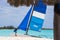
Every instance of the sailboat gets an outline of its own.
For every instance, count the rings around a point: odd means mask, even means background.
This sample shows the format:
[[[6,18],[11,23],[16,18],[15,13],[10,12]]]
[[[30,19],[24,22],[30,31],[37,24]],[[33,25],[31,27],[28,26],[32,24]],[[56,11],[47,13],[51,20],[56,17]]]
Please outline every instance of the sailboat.
[[[17,30],[20,29],[24,31],[26,31],[26,35],[28,35],[28,30],[39,31],[41,31],[41,29],[43,25],[46,13],[46,7],[47,9],[46,4],[43,3],[42,0],[38,0],[40,1],[36,4],[38,5],[32,5],[28,12],[21,23],[18,27],[18,28],[13,31],[16,33],[17,33]]]

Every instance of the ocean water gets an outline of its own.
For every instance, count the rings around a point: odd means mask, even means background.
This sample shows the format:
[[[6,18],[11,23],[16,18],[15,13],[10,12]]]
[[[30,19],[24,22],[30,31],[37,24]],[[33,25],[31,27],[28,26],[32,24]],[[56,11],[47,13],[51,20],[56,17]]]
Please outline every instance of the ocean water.
[[[28,33],[29,36],[32,36],[44,38],[48,38],[53,39],[54,37],[54,35],[53,30],[41,30],[40,32],[29,30]],[[0,36],[10,36],[10,35],[14,34],[14,29],[11,30],[5,29],[4,30],[0,30]],[[17,34],[26,34],[26,32],[21,30],[19,30],[18,29]]]

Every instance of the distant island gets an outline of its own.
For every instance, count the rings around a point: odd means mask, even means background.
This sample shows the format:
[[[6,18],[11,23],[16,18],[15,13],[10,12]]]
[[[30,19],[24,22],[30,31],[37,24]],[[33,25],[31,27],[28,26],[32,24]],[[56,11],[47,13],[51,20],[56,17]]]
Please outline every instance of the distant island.
[[[55,30],[52,28],[42,28],[42,30]]]
[[[15,27],[13,26],[2,26],[4,27],[0,27],[0,29],[15,29]]]
[[[2,26],[4,27],[0,27],[0,29],[17,29],[13,26]],[[42,28],[42,30],[54,30],[51,28]]]

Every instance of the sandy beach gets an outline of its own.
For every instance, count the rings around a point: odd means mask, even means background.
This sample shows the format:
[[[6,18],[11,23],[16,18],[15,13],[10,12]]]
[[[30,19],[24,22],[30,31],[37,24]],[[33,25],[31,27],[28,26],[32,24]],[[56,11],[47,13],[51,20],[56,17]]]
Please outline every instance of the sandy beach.
[[[52,39],[44,38],[40,38],[32,37],[24,35],[15,36],[11,35],[13,36],[5,37],[0,37],[0,40],[54,40]]]

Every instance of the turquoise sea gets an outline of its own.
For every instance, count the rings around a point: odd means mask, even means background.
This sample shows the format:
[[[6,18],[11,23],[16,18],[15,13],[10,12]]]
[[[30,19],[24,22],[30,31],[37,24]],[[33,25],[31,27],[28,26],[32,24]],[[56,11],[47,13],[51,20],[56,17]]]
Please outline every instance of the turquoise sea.
[[[54,37],[54,35],[53,30],[41,30],[40,32],[29,30],[28,33],[28,35],[33,36],[44,38],[48,38],[53,39]],[[0,30],[0,36],[11,36],[9,35],[14,34],[14,29],[9,30],[7,29],[3,29],[5,30]],[[19,31],[18,29],[17,34],[25,34],[27,32],[20,30]]]

